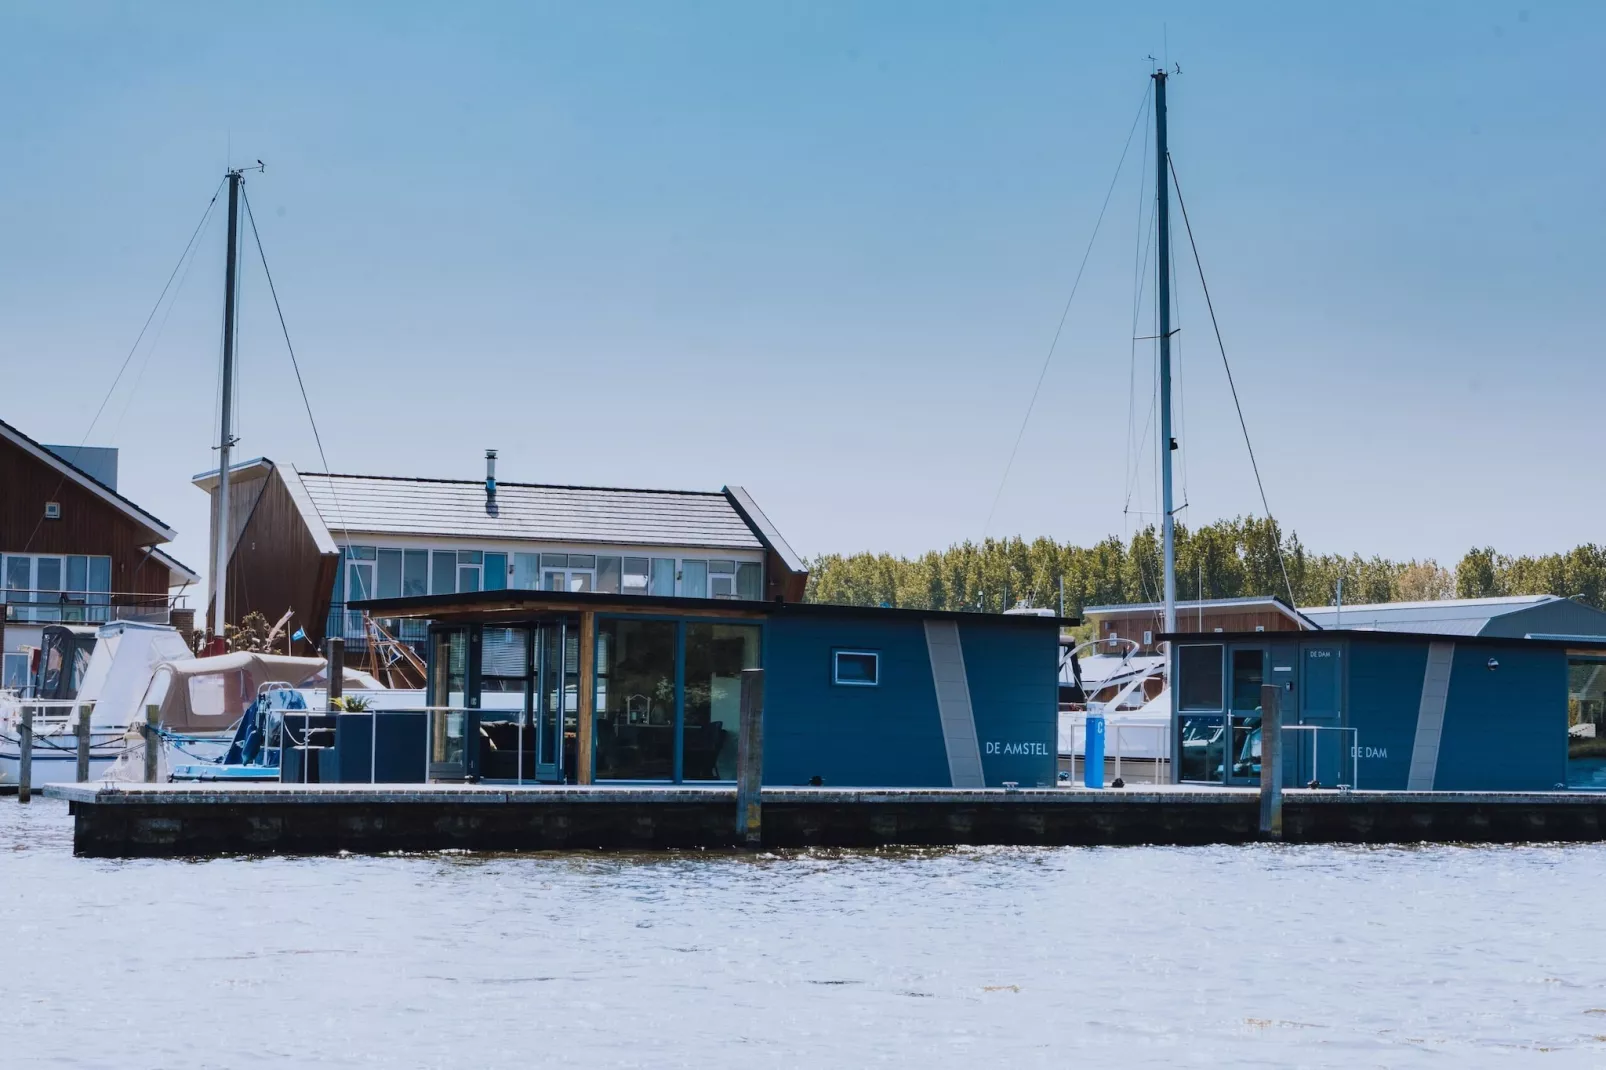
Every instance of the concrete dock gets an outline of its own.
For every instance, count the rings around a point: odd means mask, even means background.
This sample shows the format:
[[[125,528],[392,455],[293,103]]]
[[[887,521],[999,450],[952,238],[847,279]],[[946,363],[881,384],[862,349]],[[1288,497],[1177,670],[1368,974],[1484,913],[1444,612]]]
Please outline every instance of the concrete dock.
[[[384,853],[393,851],[729,848],[737,845],[735,788],[727,786],[290,785],[142,784],[49,784],[43,794],[70,802],[76,855],[99,857],[182,857],[250,854]],[[1194,845],[1258,842],[1259,793],[1255,789],[1160,787],[1100,791],[1069,788],[1011,790],[768,788],[762,790],[762,843],[766,848],[967,845]],[[1393,792],[1290,790],[1285,793],[1284,842],[1317,843],[1599,841],[1606,826],[1606,794]]]

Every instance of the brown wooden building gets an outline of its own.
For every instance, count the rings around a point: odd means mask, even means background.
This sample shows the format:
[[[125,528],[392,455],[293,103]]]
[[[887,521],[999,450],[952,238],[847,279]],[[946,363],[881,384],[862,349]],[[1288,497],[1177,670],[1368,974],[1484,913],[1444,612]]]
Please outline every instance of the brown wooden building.
[[[1182,601],[1176,604],[1178,633],[1235,633],[1316,630],[1318,625],[1298,610],[1274,596]],[[1138,643],[1143,653],[1155,653],[1155,638],[1164,632],[1163,606],[1157,603],[1083,607],[1082,618],[1095,625],[1098,639],[1127,639]]]
[[[168,622],[174,600],[170,592],[197,581],[198,575],[159,549],[175,537],[173,529],[116,491],[115,451],[46,446],[0,420],[0,599],[4,607],[0,686],[22,686],[31,652],[39,649],[43,628],[56,624],[94,625],[122,619]]]
[[[302,631],[309,648],[330,634],[345,639],[350,664],[367,664],[369,643],[363,614],[347,605],[358,601],[497,590],[544,590],[626,595],[801,601],[807,578],[806,567],[743,488],[733,486],[709,493],[496,482],[492,457],[484,480],[451,480],[306,472],[262,458],[231,467],[226,608],[231,624],[255,610],[272,622],[292,610],[288,632]],[[395,637],[422,650],[426,622],[405,619],[387,623]],[[215,499],[219,482],[216,471],[195,476],[194,483]],[[208,622],[215,600],[208,592]]]

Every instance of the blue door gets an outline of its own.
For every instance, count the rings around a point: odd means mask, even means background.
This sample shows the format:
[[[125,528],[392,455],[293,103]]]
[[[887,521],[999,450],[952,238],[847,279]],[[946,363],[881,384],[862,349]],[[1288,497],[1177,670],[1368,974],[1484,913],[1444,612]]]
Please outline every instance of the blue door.
[[[1342,731],[1343,649],[1340,644],[1307,644],[1302,651],[1297,724],[1303,728],[1288,734],[1291,757],[1296,757],[1293,782],[1302,785],[1314,782],[1325,788],[1351,782],[1350,733]]]

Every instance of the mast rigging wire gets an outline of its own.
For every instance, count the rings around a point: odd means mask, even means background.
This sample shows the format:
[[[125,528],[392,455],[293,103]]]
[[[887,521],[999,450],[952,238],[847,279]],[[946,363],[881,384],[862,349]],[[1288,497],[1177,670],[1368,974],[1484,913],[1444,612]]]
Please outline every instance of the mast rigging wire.
[[[984,539],[989,531],[1009,475],[1060,338],[1073,302],[1129,151],[1131,142],[1147,106],[1149,89],[1146,85],[1144,95],[1127,137],[1114,175],[1109,186],[1077,272],[1031,396],[982,531]]]
[[[246,214],[264,271],[295,375],[325,474],[331,472],[304,382],[271,274],[248,197],[242,185],[241,192]],[[338,494],[331,480],[330,489],[341,521],[343,534],[347,529]]]
[[[220,181],[190,237],[162,288],[134,341],[101,401],[78,447],[82,451],[147,332],[156,314],[206,223],[225,182]],[[25,553],[29,550],[43,523],[42,514],[20,552]],[[67,479],[65,472],[59,479],[53,499]]]
[[[1297,605],[1293,592],[1282,550],[1280,534],[1270,508],[1231,369],[1199,255],[1172,158],[1167,152],[1167,163],[1193,254],[1210,317],[1254,475],[1265,512],[1272,525],[1275,551],[1291,607]]]

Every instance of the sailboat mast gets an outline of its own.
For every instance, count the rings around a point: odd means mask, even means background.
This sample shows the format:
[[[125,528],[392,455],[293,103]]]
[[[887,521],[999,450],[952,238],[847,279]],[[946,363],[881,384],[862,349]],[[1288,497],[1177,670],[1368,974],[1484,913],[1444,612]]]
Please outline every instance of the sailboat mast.
[[[226,590],[227,566],[230,555],[229,537],[229,500],[231,448],[234,443],[231,422],[233,403],[239,209],[241,173],[238,169],[227,173],[229,199],[225,275],[225,290],[218,453],[219,463],[213,572],[214,597],[213,635],[220,638],[224,635],[226,622]]]
[[[1170,256],[1169,237],[1169,191],[1166,98],[1166,71],[1162,68],[1154,73],[1157,179],[1157,288],[1159,367],[1158,375],[1159,453],[1161,462],[1164,595],[1164,632],[1173,634],[1177,629],[1176,610],[1175,549],[1172,452],[1176,447],[1172,433]]]

